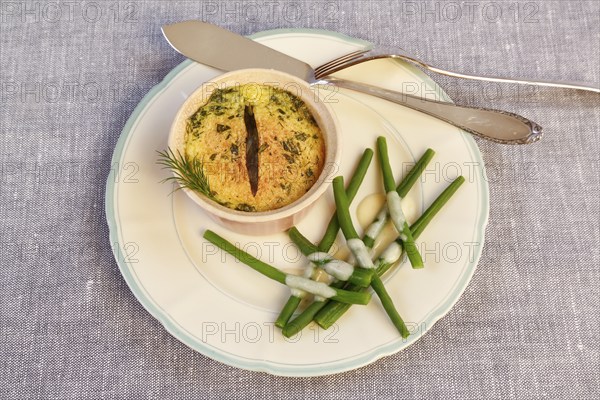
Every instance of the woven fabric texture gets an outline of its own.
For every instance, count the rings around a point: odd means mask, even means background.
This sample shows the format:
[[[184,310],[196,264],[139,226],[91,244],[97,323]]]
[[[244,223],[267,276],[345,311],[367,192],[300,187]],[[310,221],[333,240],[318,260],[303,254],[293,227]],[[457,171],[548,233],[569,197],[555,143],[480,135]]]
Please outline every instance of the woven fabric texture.
[[[488,171],[491,196],[491,211],[485,250],[474,277],[458,303],[431,331],[408,349],[351,372],[320,378],[284,378],[232,368],[195,352],[178,342],[138,303],[121,276],[111,251],[104,211],[104,189],[115,144],[128,117],[142,97],[184,58],[173,51],[161,35],[161,24],[193,18],[205,19],[245,35],[273,28],[317,28],[336,31],[376,43],[401,47],[439,66],[463,72],[572,81],[600,82],[600,1],[486,1],[470,2],[366,0],[186,1],[0,1],[0,150],[0,399],[258,399],[269,398],[294,399],[450,399],[594,399],[600,397],[599,356],[599,166],[600,96],[565,90],[537,89],[462,82],[433,75],[456,102],[517,112],[543,125],[547,134],[541,142],[528,146],[503,146],[478,140]]]

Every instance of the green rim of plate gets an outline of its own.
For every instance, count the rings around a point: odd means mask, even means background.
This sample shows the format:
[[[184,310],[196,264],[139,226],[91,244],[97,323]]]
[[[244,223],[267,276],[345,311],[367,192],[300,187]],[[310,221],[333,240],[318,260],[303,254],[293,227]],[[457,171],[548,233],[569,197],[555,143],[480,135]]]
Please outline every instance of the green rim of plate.
[[[393,354],[407,347],[420,338],[441,318],[448,312],[458,300],[466,288],[474,272],[480,258],[485,238],[485,229],[488,223],[489,209],[489,191],[484,164],[475,141],[469,134],[463,132],[462,137],[471,152],[473,159],[478,161],[482,169],[479,191],[482,198],[481,207],[478,217],[476,237],[481,244],[472,262],[467,265],[465,273],[459,281],[454,292],[450,294],[444,303],[435,310],[422,322],[426,329],[418,335],[410,336],[408,340],[392,342],[354,358],[325,364],[302,365],[291,367],[263,360],[257,361],[250,361],[211,347],[196,340],[165,316],[153,302],[137,284],[130,271],[130,267],[117,253],[120,249],[115,248],[118,244],[117,220],[114,207],[115,181],[109,176],[106,183],[105,210],[109,233],[112,250],[121,273],[133,294],[146,310],[163,325],[168,332],[189,347],[212,359],[234,367],[253,371],[266,372],[274,375],[303,377],[327,375],[349,371],[369,364],[385,356]],[[163,80],[149,91],[136,107],[127,121],[116,144],[111,163],[119,162],[122,156],[124,147],[132,128],[149,102],[167,86],[182,71],[194,62],[188,59],[182,62],[167,74]],[[370,42],[350,37],[340,33],[316,29],[276,29],[259,32],[248,37],[254,39],[287,34],[305,34],[325,36],[366,48],[373,47]],[[452,101],[449,97],[429,76],[412,64],[402,64],[426,83],[430,89],[434,89],[443,96],[445,101]]]

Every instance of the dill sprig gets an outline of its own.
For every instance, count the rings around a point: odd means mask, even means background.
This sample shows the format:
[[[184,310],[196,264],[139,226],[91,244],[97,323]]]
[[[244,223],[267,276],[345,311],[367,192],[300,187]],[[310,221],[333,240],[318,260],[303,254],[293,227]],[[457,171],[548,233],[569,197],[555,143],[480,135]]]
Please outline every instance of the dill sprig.
[[[169,148],[165,151],[157,151],[159,155],[158,164],[163,166],[164,169],[170,169],[174,175],[166,178],[161,182],[175,181],[180,185],[176,190],[183,188],[187,188],[202,194],[210,198],[214,197],[209,185],[209,181],[204,171],[202,161],[195,158],[189,159],[177,150],[177,155]]]

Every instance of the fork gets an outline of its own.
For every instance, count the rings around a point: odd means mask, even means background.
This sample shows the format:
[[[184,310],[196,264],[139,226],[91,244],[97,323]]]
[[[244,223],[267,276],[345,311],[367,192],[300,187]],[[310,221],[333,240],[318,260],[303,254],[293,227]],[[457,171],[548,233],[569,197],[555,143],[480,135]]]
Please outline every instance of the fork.
[[[475,80],[495,82],[513,83],[540,86],[563,88],[582,90],[600,93],[600,85],[596,83],[593,84],[584,82],[565,82],[522,79],[499,77],[489,77],[464,74],[446,70],[435,67],[400,49],[392,49],[384,47],[369,48],[363,49],[347,54],[315,68],[315,78],[322,79],[341,70],[364,62],[377,59],[388,58],[405,60],[422,68],[441,74],[453,77]]]

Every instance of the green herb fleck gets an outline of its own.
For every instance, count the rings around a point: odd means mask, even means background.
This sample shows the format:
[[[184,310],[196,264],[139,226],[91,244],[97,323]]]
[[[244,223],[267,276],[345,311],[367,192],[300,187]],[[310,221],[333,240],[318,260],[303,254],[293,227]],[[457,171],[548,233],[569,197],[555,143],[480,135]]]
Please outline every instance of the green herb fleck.
[[[303,101],[299,98],[295,96],[290,96],[293,105],[297,110],[304,107],[305,108],[306,106]]]
[[[224,114],[227,108],[219,105],[216,105],[211,107],[211,111],[217,116],[220,116]]]
[[[258,153],[262,153],[264,151],[269,147],[269,144],[268,143],[264,143],[262,144],[261,144],[258,150]]]
[[[283,155],[289,164],[293,164],[295,161],[295,157],[292,155],[285,153]]]
[[[272,95],[271,94],[270,101],[277,105],[280,105],[281,103],[278,97],[274,95]]]
[[[299,155],[300,153],[300,149],[297,143],[291,139],[287,139],[282,141],[282,145],[284,150],[291,153],[295,155]]]
[[[211,95],[208,102],[223,103],[227,100],[225,96],[224,95],[230,92],[222,89],[216,89]]]
[[[221,133],[229,130],[232,128],[229,125],[217,124],[216,129],[218,133]]]
[[[296,132],[295,134],[295,138],[300,141],[307,141],[305,140],[309,137],[308,136],[306,133],[302,132]]]
[[[239,211],[247,212],[251,212],[255,211],[255,207],[247,204],[245,203],[240,203],[242,204],[238,204],[235,209]]]
[[[280,183],[280,185],[279,185],[281,189],[285,190],[288,195],[291,193],[291,184],[289,183]]]

